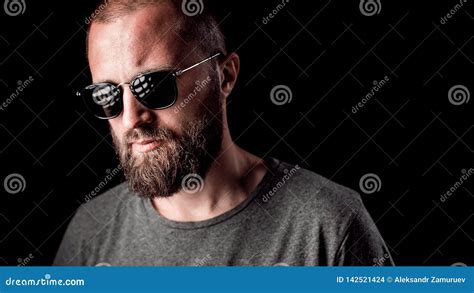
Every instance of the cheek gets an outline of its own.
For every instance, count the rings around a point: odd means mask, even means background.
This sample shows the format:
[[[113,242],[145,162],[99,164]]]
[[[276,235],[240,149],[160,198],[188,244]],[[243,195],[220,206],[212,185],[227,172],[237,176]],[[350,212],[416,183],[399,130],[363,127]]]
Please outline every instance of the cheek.
[[[118,142],[122,142],[123,132],[122,127],[121,129],[120,124],[117,117],[113,119],[109,120],[109,129],[114,140],[118,140]]]
[[[189,119],[190,119],[189,113],[185,110],[179,111],[178,105],[180,101],[179,97],[176,104],[169,108],[160,110],[154,110],[158,121],[154,122],[153,127],[171,130],[177,134],[183,134],[183,123]]]
[[[206,105],[206,99],[210,92],[211,83],[205,77],[201,78],[184,78],[184,75],[183,78],[177,81],[178,91],[178,96],[177,101],[173,108],[173,113],[179,118],[185,121],[189,121],[199,117],[202,112],[208,108],[208,105]]]

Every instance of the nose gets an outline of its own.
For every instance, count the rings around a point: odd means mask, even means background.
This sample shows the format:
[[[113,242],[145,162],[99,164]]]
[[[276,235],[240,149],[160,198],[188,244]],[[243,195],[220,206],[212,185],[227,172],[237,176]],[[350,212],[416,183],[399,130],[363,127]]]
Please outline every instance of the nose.
[[[123,113],[122,118],[123,126],[127,129],[134,129],[146,124],[149,124],[155,121],[156,117],[153,111],[147,108],[138,101],[135,97],[130,90],[127,85],[122,86],[123,92]]]

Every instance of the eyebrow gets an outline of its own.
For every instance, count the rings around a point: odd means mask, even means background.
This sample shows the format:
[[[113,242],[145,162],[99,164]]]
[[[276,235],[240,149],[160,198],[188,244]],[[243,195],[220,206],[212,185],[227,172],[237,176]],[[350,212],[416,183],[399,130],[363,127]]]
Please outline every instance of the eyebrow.
[[[167,65],[166,66],[150,67],[150,69],[147,69],[139,72],[138,74],[134,75],[134,77],[144,74],[155,72],[164,71],[174,71],[179,70],[179,68]]]
[[[148,69],[143,70],[134,75],[133,76],[130,80],[126,81],[128,83],[132,81],[135,78],[141,75],[155,72],[166,71],[175,71],[179,69],[179,68],[167,65],[163,66],[153,66]],[[105,80],[98,80],[98,81],[93,83],[93,84],[106,83],[117,85],[121,83],[121,82],[112,81],[112,80],[107,79]]]

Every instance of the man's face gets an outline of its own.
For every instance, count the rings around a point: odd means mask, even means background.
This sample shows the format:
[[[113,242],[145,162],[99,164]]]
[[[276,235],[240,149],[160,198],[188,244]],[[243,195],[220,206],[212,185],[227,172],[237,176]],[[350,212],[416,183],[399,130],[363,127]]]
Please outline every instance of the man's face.
[[[181,189],[183,178],[189,174],[198,174],[203,178],[221,149],[222,135],[222,106],[218,74],[209,64],[196,67],[177,78],[178,98],[174,106],[161,110],[151,110],[139,103],[126,85],[122,87],[124,105],[122,114],[116,118],[109,120],[115,147],[131,189],[146,198],[170,196]],[[89,36],[89,61],[94,83],[107,81],[115,83],[128,82],[140,73],[165,69],[184,68],[205,58],[193,46],[186,44],[177,34],[175,28],[178,21],[174,10],[167,4],[157,6],[148,6],[120,17],[109,23],[93,23]]]

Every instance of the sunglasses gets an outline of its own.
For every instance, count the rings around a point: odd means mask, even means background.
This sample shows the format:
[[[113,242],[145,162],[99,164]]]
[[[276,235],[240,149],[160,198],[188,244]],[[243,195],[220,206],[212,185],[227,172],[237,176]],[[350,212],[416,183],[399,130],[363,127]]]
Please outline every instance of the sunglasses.
[[[147,108],[155,110],[165,109],[174,105],[178,96],[178,91],[176,78],[188,71],[223,54],[217,53],[184,69],[159,71],[152,72],[141,74],[133,78],[130,82],[117,84],[107,83],[98,83],[90,85],[79,91],[75,94],[83,99],[89,111],[96,117],[100,119],[112,119],[117,117],[123,112],[123,94],[122,85],[128,85],[131,92],[138,101]]]

